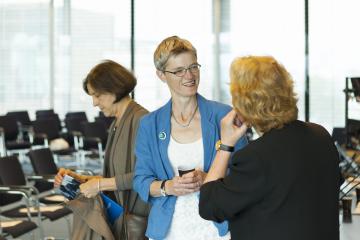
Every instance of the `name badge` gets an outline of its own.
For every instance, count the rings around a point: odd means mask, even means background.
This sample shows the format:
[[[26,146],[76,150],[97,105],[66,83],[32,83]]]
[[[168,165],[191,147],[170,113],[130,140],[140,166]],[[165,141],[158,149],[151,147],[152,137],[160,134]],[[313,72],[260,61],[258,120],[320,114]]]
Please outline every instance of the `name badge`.
[[[164,132],[160,132],[158,136],[160,140],[165,140],[166,138],[166,133]]]

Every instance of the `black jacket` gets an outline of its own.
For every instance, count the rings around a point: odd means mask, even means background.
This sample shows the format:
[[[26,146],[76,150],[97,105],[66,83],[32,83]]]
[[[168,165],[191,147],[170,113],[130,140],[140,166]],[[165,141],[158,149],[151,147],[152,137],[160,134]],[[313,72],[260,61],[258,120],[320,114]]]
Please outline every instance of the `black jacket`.
[[[339,184],[339,164],[338,153],[330,136],[324,128],[315,124],[295,121],[279,129],[273,129],[234,154],[231,162],[229,175],[222,179],[205,184],[201,189],[199,209],[201,216],[206,219],[218,221],[228,220],[231,232],[232,240],[317,240],[321,239],[332,240],[339,240],[338,196]]]

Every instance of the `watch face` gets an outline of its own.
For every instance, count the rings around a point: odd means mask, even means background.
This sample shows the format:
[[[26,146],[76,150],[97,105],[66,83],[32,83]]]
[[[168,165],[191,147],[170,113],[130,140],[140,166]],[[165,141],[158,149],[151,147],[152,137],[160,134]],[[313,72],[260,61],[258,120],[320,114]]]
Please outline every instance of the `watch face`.
[[[160,190],[160,194],[164,197],[167,196],[165,188],[165,182],[168,180],[165,180],[161,182]]]
[[[218,140],[215,145],[215,149],[218,150],[220,149],[221,141],[222,140]]]
[[[165,190],[161,188],[160,190],[160,194],[165,197],[166,195],[166,194]]]

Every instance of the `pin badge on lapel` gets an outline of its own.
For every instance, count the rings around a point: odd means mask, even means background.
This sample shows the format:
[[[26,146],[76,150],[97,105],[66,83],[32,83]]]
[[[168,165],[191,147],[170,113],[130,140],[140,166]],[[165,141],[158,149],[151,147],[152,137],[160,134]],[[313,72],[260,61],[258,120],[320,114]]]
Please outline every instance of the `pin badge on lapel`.
[[[165,140],[166,138],[166,133],[164,132],[160,132],[158,136],[160,140]]]

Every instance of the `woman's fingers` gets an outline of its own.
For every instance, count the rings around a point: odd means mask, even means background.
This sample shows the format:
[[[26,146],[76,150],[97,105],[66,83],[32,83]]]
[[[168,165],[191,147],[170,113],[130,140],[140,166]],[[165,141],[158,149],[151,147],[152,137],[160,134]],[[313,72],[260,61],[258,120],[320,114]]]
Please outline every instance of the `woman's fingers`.
[[[244,122],[240,125],[238,122],[238,124],[234,124],[234,120],[237,118],[242,118],[237,115],[237,114],[235,110],[231,110],[221,121],[221,142],[226,145],[233,146],[234,146],[239,139],[245,134],[248,127],[248,123]]]
[[[54,187],[59,187],[61,184],[63,179],[64,171],[66,169],[60,169],[56,175],[54,179]]]
[[[175,183],[173,187],[174,187],[175,190],[187,190],[185,191],[190,190],[188,191],[193,192],[193,190],[201,186],[201,181],[192,181],[188,183]]]
[[[179,183],[184,184],[186,184],[196,182],[198,181],[198,177],[196,176],[192,176],[194,177],[182,177],[179,179]]]
[[[200,170],[196,170],[192,172],[186,174],[181,177],[180,176],[179,182],[185,184],[191,183],[195,183],[199,182],[202,183],[204,178],[203,177],[203,172]]]
[[[171,188],[174,195],[179,196],[188,194],[193,193],[199,191],[200,188],[202,184],[202,178],[201,174],[200,174],[195,171],[194,171],[180,177],[177,176],[172,179]]]
[[[96,178],[90,180],[85,183],[80,184],[79,189],[80,187],[80,191],[85,197],[90,198],[94,197],[95,196],[99,193],[98,184],[98,179],[94,179]]]
[[[57,173],[54,180],[55,180],[54,182],[54,186],[56,187],[60,186],[63,179],[63,176],[66,175],[70,175],[69,173],[73,172],[72,171],[64,168],[60,168]]]
[[[179,196],[184,195],[192,193],[199,191],[200,188],[198,187],[196,188],[190,189],[186,188],[180,189],[174,189],[176,194],[174,195]]]

